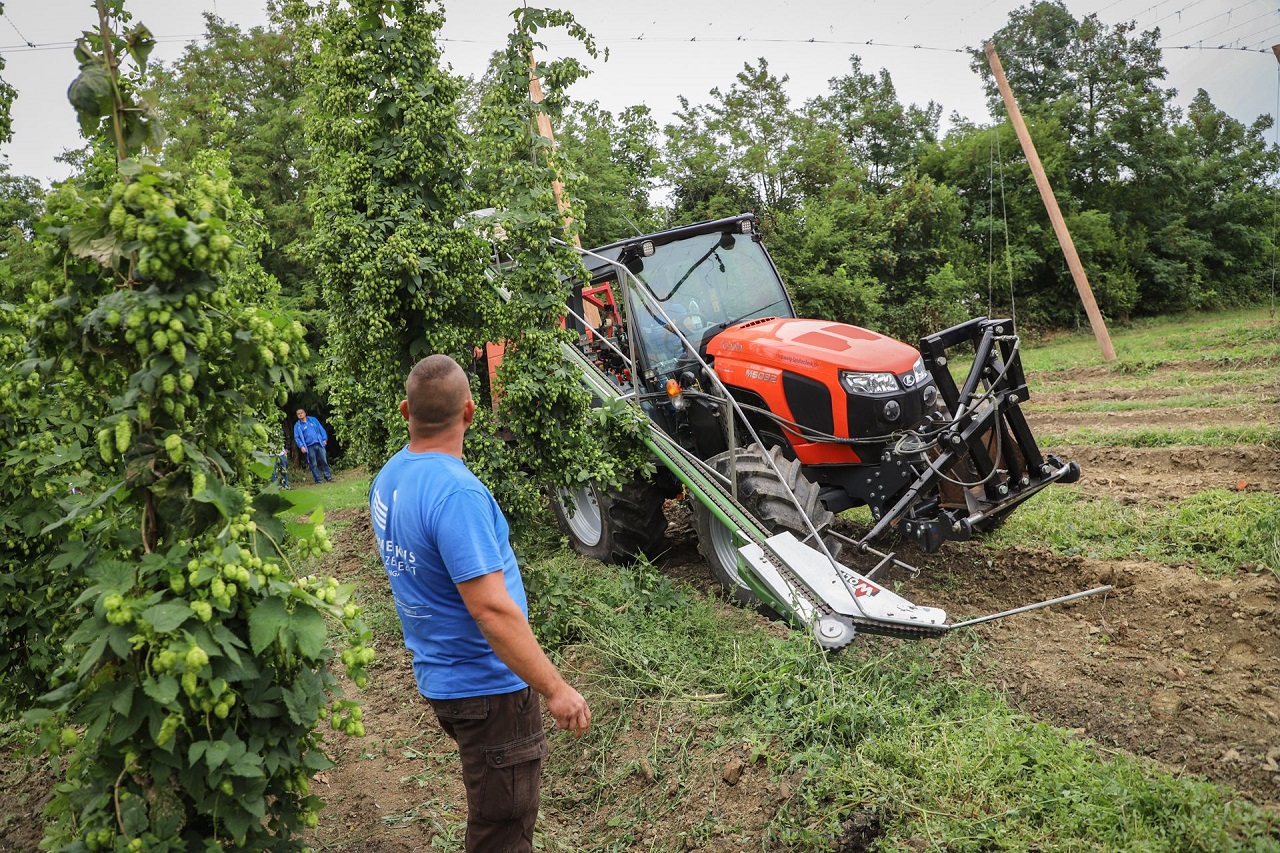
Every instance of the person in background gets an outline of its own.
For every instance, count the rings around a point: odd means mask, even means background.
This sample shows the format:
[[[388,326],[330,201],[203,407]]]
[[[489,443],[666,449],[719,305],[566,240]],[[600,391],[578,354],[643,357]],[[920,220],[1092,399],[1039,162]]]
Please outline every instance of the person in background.
[[[509,540],[509,526],[492,494],[463,463],[464,436],[477,411],[465,372],[451,357],[437,354],[418,362],[409,374],[400,411],[408,422],[409,444],[389,460],[373,481],[370,498],[373,527],[420,692],[426,697],[445,732],[458,743],[468,804],[465,850],[469,853],[530,853],[537,814],[543,758],[548,754],[538,696],[542,695],[558,727],[580,736],[592,722],[588,702],[563,678],[541,648],[527,621],[527,600],[519,567]]]
[[[298,448],[305,453],[315,483],[320,484],[322,474],[325,481],[332,483],[333,479],[326,452],[328,436],[325,429],[318,419],[308,416],[304,409],[300,408],[296,411],[297,421],[294,427],[294,439]]]
[[[275,483],[278,481],[282,490],[288,490],[290,487],[288,477],[288,462],[286,449],[282,439],[282,443],[274,453],[274,469],[269,482]]]

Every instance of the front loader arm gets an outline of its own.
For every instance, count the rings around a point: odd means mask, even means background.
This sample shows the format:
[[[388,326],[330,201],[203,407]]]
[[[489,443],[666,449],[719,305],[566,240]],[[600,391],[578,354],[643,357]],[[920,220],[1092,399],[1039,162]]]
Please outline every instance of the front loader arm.
[[[926,367],[932,374],[950,420],[934,424],[927,449],[920,445],[898,452],[916,456],[917,476],[860,542],[872,542],[892,525],[924,550],[932,553],[947,539],[967,539],[975,532],[993,527],[1018,505],[1052,482],[1071,483],[1081,476],[1078,464],[1042,455],[1020,405],[1030,396],[1019,354],[1019,340],[1010,319],[976,318],[922,339],[919,346]],[[962,385],[957,386],[949,368],[953,348],[971,344],[974,360]]]

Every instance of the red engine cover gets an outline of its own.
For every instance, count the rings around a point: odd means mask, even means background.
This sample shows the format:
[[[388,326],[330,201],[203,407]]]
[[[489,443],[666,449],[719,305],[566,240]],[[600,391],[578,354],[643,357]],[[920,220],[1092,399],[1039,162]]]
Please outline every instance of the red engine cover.
[[[794,421],[800,420],[788,407],[782,384],[782,371],[803,375],[826,385],[833,402],[833,419],[835,435],[850,436],[847,408],[843,403],[849,396],[839,381],[839,371],[888,372],[898,375],[909,372],[920,355],[916,349],[895,339],[855,326],[823,320],[766,318],[737,325],[716,336],[708,345],[707,354],[713,357],[716,373],[725,384],[759,393],[773,413]],[[850,446],[801,441],[796,435],[788,435],[802,464],[856,463],[861,460]]]

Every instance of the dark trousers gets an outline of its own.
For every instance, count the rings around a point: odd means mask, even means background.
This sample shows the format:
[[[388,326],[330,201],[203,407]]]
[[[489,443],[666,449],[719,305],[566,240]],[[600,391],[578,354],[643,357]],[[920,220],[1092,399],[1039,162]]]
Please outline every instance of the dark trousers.
[[[549,751],[544,733],[538,693],[529,688],[514,693],[450,700],[428,700],[445,732],[458,743],[468,805],[466,853],[531,853],[533,833],[538,811],[542,761]]]
[[[321,473],[326,481],[332,480],[331,470],[328,462],[326,449],[323,444],[317,443],[307,447],[306,451],[308,464],[315,482],[321,482]]]
[[[277,455],[275,458],[275,464],[271,479],[271,483],[279,482],[282,489],[289,489],[288,471],[287,458],[283,455]]]

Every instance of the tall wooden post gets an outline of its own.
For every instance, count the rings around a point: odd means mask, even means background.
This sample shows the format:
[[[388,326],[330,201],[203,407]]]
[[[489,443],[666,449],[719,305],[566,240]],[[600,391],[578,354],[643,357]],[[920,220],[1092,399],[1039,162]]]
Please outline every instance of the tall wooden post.
[[[564,197],[564,185],[557,173],[552,183],[553,192],[557,207],[565,222],[567,230],[573,221],[568,212],[568,203]],[[536,70],[536,62],[531,53],[530,62],[529,88],[531,100],[536,104],[540,104],[545,100]],[[549,145],[554,148],[555,140],[549,115],[543,110],[538,110],[536,116],[537,125],[540,135],[547,139]],[[575,233],[572,238],[576,247],[581,248],[580,238]]]
[[[557,171],[552,183],[553,194],[559,211],[564,221],[566,231],[571,230],[572,220],[569,214],[569,205],[564,196],[564,186]],[[542,104],[544,97],[536,69],[536,62],[531,52],[530,57],[529,88],[531,100],[536,104]],[[556,145],[549,115],[543,110],[537,110],[536,118],[539,134],[547,140],[552,150]],[[582,307],[584,318],[591,327],[598,328],[602,321],[597,308],[584,300]],[[581,249],[581,241],[577,233],[573,233],[571,238],[576,248]],[[548,154],[549,164],[553,163],[549,148]]]
[[[985,52],[1002,96],[1011,122],[1017,135],[1069,267],[1105,362],[1113,362],[1117,358],[1105,322],[1100,313],[1084,270],[1058,205],[992,42],[985,43]]]

